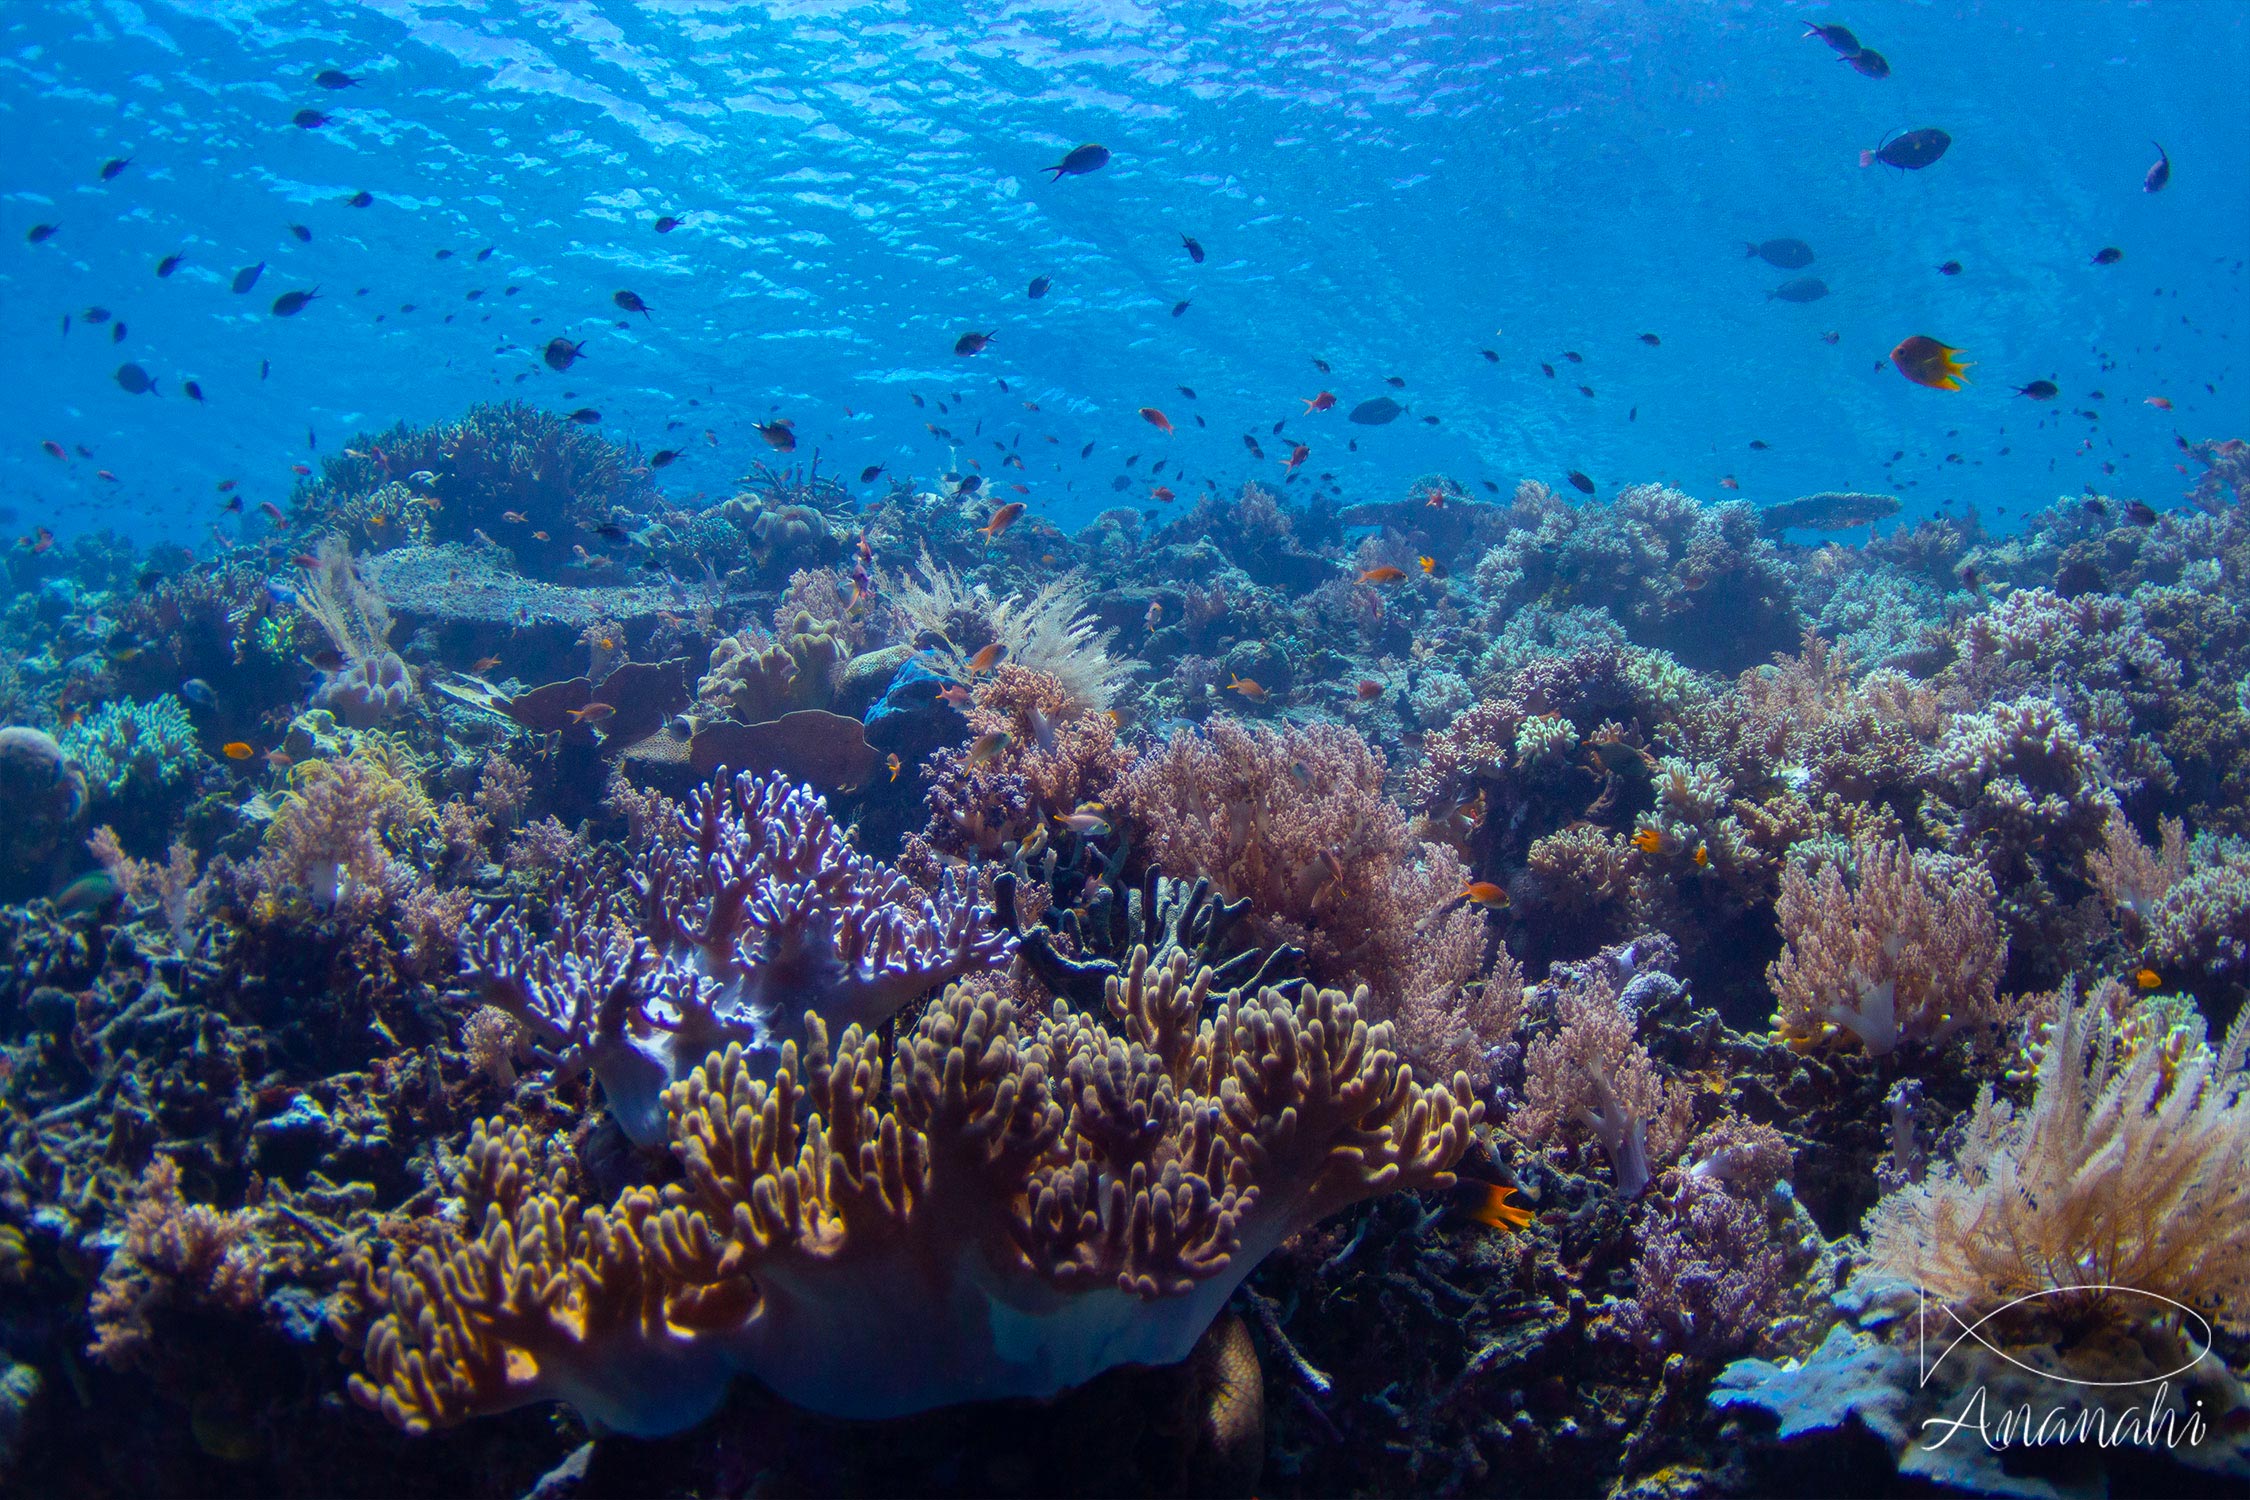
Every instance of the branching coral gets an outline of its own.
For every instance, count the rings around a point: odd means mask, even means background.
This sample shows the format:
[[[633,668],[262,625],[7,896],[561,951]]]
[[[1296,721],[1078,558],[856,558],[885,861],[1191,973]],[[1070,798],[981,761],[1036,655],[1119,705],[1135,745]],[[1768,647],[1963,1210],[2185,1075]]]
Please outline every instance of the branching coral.
[[[1613,983],[1601,983],[1562,996],[1557,1007],[1558,1029],[1534,1039],[1524,1057],[1524,1098],[1507,1119],[1509,1131],[1531,1144],[1563,1143],[1592,1137],[1602,1145],[1621,1197],[1633,1199],[1647,1186],[1653,1171],[1671,1159],[1686,1142],[1692,1114],[1692,1097],[1684,1085],[1665,1079],[1635,1035],[1637,1020]]]
[[[1787,946],[1768,971],[1777,998],[1776,1027],[1780,1035],[1800,1048],[1851,1037],[1871,1055],[1886,1056],[1905,1043],[1938,1042],[1965,1027],[1997,1019],[1995,996],[2007,946],[1994,915],[1995,889],[1984,870],[1915,853],[1901,842],[1855,845],[1851,880],[1836,860],[1819,860],[1817,875],[1800,860],[1786,869],[1775,911]]]
[[[930,821],[923,839],[940,854],[989,857],[1086,805],[1107,800],[1133,757],[1118,741],[1114,720],[1087,705],[1054,676],[1021,666],[1003,664],[977,688],[967,715],[970,744],[937,752],[928,763]]]
[[[1574,507],[1542,488],[1519,489],[1513,522],[1521,528],[1477,562],[1473,578],[1495,633],[1511,613],[1529,603],[1607,607],[1639,643],[1671,650],[1694,666],[1734,668],[1756,660],[1792,639],[1799,629],[1789,578],[1772,543],[1760,536],[1756,512],[1739,502],[1707,507],[1676,490],[1656,485],[1627,486],[1612,503]]]
[[[2120,812],[2113,812],[2105,833],[2105,847],[2089,855],[2089,872],[2105,900],[2125,918],[2129,931],[2144,943],[2147,956],[2162,966],[2209,974],[2241,969],[2250,961],[2250,845],[2239,839],[2199,834],[2191,844],[2178,818],[2160,821],[2160,849],[2151,851]]]
[[[409,768],[393,764],[378,741],[371,740],[339,760],[304,762],[292,770],[293,787],[268,827],[262,851],[247,872],[251,884],[270,901],[291,888],[301,891],[315,907],[364,914],[387,904],[392,895],[392,853],[385,836],[435,819],[435,812]]]
[[[1355,730],[1324,724],[1255,730],[1221,718],[1200,734],[1183,732],[1142,756],[1119,785],[1118,800],[1143,833],[1147,855],[1169,871],[1208,877],[1221,896],[1253,902],[1248,924],[1261,940],[1303,946],[1316,981],[1367,983],[1383,1016],[1398,1023],[1411,1056],[1468,1067],[1484,1048],[1504,1039],[1521,977],[1504,953],[1489,961],[1481,914],[1460,909],[1465,870],[1452,850],[1413,842],[1401,811],[1382,794],[1384,762]]]
[[[1648,1205],[1636,1226],[1637,1253],[1632,1272],[1634,1296],[1610,1305],[1602,1330],[1625,1339],[1654,1361],[1678,1351],[1704,1358],[1725,1358],[1754,1348],[1790,1284],[1786,1259],[1773,1237],[1763,1195],[1739,1196],[1707,1181],[1683,1178],[1672,1198]]]
[[[168,1156],[154,1157],[143,1175],[136,1200],[125,1219],[122,1241],[103,1272],[89,1308],[96,1335],[87,1352],[111,1366],[122,1367],[134,1361],[156,1335],[149,1315],[162,1306],[207,1303],[241,1314],[257,1307],[263,1287],[261,1256],[249,1216],[186,1203],[180,1191],[178,1165]]]
[[[2199,1020],[2187,1047],[2123,1046],[2121,1031],[2102,1006],[2065,1004],[2044,1049],[2034,1101],[2021,1116],[1982,1087],[1955,1162],[1881,1200],[1867,1226],[1871,1267],[1910,1282],[1969,1322],[2020,1298],[2055,1292],[2083,1317],[2139,1317],[2151,1296],[2186,1305],[2237,1334],[2250,1330],[2250,1141],[2250,1102],[2242,1069],[2250,1038],[2250,1014],[2237,1022],[2215,1054],[2203,1040]]]
[[[974,1399],[1050,1395],[1121,1363],[1178,1361],[1262,1256],[1289,1234],[1362,1197],[1445,1184],[1481,1113],[1458,1091],[1418,1084],[1353,1001],[1334,991],[1211,996],[1181,960],[1156,973],[1142,959],[1109,990],[1106,1025],[1062,1005],[1039,1017],[964,985],[948,990],[893,1047],[856,1024],[832,1042],[817,1017],[765,1067],[732,1046],[665,1092],[668,1136],[683,1177],[660,1193],[634,1188],[607,1209],[582,1209],[558,1165],[522,1130],[480,1129],[459,1211],[440,1243],[361,1269],[358,1297],[367,1374],[352,1381],[355,1397],[413,1431],[545,1399],[563,1399],[606,1427],[647,1435],[700,1421],[739,1371],[811,1409],[870,1418]]]
[[[949,883],[933,896],[855,850],[811,789],[746,773],[703,788],[644,846],[628,879],[638,901],[628,901],[613,879],[580,861],[549,895],[550,935],[539,940],[512,909],[483,922],[464,939],[468,973],[487,1002],[514,1016],[566,1074],[590,1068],[602,1083],[610,1110],[631,1139],[647,1146],[663,1136],[662,1091],[718,1049],[744,1047],[755,1066],[766,1066],[787,1043],[805,1040],[808,1012],[827,1025],[877,1025],[932,988],[1006,960],[1012,942],[986,928],[975,904],[956,898]]]
[[[64,730],[59,741],[65,759],[83,778],[86,791],[97,800],[122,796],[132,787],[164,787],[191,775],[205,758],[197,744],[194,728],[180,699],[168,693],[147,702],[124,700],[108,703]]]

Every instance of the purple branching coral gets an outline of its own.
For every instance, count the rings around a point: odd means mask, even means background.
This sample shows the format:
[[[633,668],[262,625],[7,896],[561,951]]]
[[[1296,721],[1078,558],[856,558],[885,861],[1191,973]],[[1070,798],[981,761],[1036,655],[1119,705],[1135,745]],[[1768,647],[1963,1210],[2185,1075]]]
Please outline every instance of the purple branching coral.
[[[639,1145],[664,1139],[663,1091],[715,1053],[737,1044],[761,1067],[777,1062],[786,1043],[803,1041],[806,1011],[834,1028],[874,1027],[937,985],[1006,962],[1013,940],[986,927],[974,903],[957,898],[948,882],[934,896],[856,850],[809,788],[745,773],[699,789],[641,853],[629,879],[639,907],[580,865],[567,873],[552,897],[553,931],[536,940],[512,910],[490,920],[465,940],[466,969],[486,1002],[514,1016],[563,1073],[593,1070],[622,1129]]]

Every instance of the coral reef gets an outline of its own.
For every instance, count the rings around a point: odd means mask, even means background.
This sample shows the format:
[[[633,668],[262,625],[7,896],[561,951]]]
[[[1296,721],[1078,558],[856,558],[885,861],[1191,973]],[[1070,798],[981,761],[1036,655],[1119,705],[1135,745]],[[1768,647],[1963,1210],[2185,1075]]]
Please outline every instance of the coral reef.
[[[2250,967],[2250,555],[2239,443],[2189,441],[2190,504],[2069,495],[1999,535],[1970,512],[1868,518],[1886,496],[1814,495],[1794,514],[1630,484],[1605,500],[1436,474],[1369,496],[1309,463],[1237,488],[1138,466],[1176,507],[1009,511],[1006,453],[855,487],[816,463],[756,467],[713,501],[574,416],[488,406],[447,424],[355,437],[277,520],[193,549],[91,533],[13,552],[0,605],[0,903],[0,1483],[25,1492],[1116,1492],[1733,1494],[1922,1485],[2040,1494],[2048,1474],[1919,1434],[1977,1396],[2049,1409],[2055,1378],[2114,1380],[2155,1422],[2203,1420],[2203,1442],[2070,1455],[2073,1472],[2149,1493],[2250,1479],[2241,1193]],[[1917,1370],[1914,1290],[1991,1341]],[[2211,1325],[2209,1356],[2166,1386],[2203,1336],[2101,1281],[2168,1296]]]

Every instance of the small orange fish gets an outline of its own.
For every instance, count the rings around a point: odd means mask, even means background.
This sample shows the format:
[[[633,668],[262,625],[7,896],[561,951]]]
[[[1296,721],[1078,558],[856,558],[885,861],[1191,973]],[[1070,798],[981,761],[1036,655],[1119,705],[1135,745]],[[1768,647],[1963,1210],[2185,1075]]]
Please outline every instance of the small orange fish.
[[[300,476],[310,476],[313,471],[309,466],[301,463],[293,463],[290,467],[294,473]]]
[[[1720,487],[1730,490],[1739,490],[1740,486],[1738,482],[1731,474],[1721,478],[1718,482]]]
[[[1440,565],[1434,557],[1425,555],[1417,558],[1418,567],[1425,575],[1436,576],[1439,570]]]
[[[98,479],[113,483],[119,482],[116,475],[107,469],[97,469],[96,474]]]
[[[1710,864],[1710,858],[1707,844],[1700,842],[1693,853],[1693,861],[1698,868],[1708,868]]]
[[[1891,361],[1901,374],[1911,381],[1931,388],[1955,391],[1960,389],[1967,364],[1953,358],[1962,351],[1924,335],[1915,335],[1904,340],[1891,351]]]
[[[966,687],[959,684],[952,684],[938,694],[939,700],[957,708],[966,707],[972,701],[970,692]]]
[[[1486,1183],[1470,1181],[1462,1184],[1465,1199],[1461,1209],[1467,1216],[1489,1227],[1513,1232],[1522,1230],[1534,1221],[1535,1216],[1528,1208],[1510,1201],[1518,1189]]]
[[[1228,685],[1227,690],[1239,692],[1247,701],[1263,703],[1268,699],[1268,691],[1254,680],[1236,677]]]
[[[476,661],[471,668],[472,673],[479,676],[483,676],[501,664],[502,659],[497,656],[487,656]]]
[[[1166,416],[1161,410],[1151,407],[1139,408],[1139,414],[1143,420],[1168,435],[1173,434],[1174,429]]]
[[[2160,974],[2151,968],[2143,967],[2137,971],[2133,977],[2137,987],[2145,992],[2161,987],[2162,981]]]
[[[991,539],[996,539],[1024,514],[1026,508],[1023,502],[1010,502],[996,509],[985,526],[977,529]]]
[[[34,532],[19,539],[18,545],[34,555],[43,554],[54,545],[54,535],[49,529],[42,525],[35,527]]]
[[[1458,895],[1474,904],[1490,909],[1504,909],[1509,903],[1508,894],[1504,888],[1490,881],[1469,881]]]
[[[1152,600],[1145,618],[1147,627],[1151,630],[1157,629],[1163,619],[1163,609],[1160,601]]]
[[[504,522],[516,524],[527,524],[527,517],[519,511],[508,510],[503,512],[502,518]]]
[[[2173,410],[2173,404],[2169,399],[2161,396],[2153,396],[2145,399],[2145,404],[2164,410]]]
[[[902,762],[897,753],[893,752],[887,756],[885,763],[890,773],[890,781],[895,782],[902,771]]]
[[[570,718],[581,724],[589,724],[601,721],[613,715],[617,711],[615,706],[599,702],[592,702],[580,708],[569,711]]]
[[[225,743],[221,748],[221,753],[228,759],[239,762],[250,759],[256,753],[250,744],[240,741]]]
[[[550,534],[543,530],[533,531],[534,539],[541,542],[547,542],[551,540]],[[374,519],[380,521],[380,516]]]
[[[1324,390],[1312,398],[1302,398],[1306,414],[1333,409],[1337,399],[1333,393]]]
[[[1151,493],[1151,498],[1159,502],[1168,503],[1173,501],[1176,497],[1173,491],[1167,486],[1159,485]]]
[[[604,652],[617,650],[615,639],[604,637],[598,639],[596,643]]]
[[[257,508],[276,524],[280,523],[285,519],[285,515],[279,506],[270,501],[262,501]]]
[[[1357,581],[1364,584],[1387,584],[1402,580],[1407,576],[1404,571],[1394,566],[1383,565],[1361,572]]]
[[[994,759],[1012,743],[1011,737],[1004,731],[993,731],[979,737],[970,745],[965,764],[970,767],[982,765]]]
[[[1304,463],[1309,456],[1309,445],[1297,444],[1293,449],[1289,457],[1282,462],[1286,472],[1292,472]]]
[[[1006,653],[1006,648],[1002,643],[994,642],[984,647],[972,657],[966,665],[967,672],[971,675],[980,675],[993,669]]]
[[[1660,853],[1665,842],[1662,833],[1656,829],[1643,827],[1631,839],[1632,845],[1643,853],[1652,854]]]
[[[1372,701],[1380,697],[1385,689],[1381,682],[1370,679],[1362,679],[1356,685],[1356,695],[1361,702]]]

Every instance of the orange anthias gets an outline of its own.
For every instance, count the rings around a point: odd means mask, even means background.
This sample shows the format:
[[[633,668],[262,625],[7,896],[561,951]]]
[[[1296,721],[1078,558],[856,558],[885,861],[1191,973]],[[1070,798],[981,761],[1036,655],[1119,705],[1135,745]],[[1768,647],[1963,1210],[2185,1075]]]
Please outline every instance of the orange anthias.
[[[1462,898],[1477,905],[1491,909],[1503,908],[1509,904],[1509,898],[1505,889],[1494,882],[1486,881],[1469,881],[1459,894]]]
[[[1311,398],[1303,398],[1306,413],[1326,411],[1333,408],[1337,399],[1333,393],[1324,390]]]
[[[987,524],[977,529],[989,538],[996,539],[1024,514],[1026,507],[1023,502],[1008,502],[993,512]]]
[[[1901,374],[1911,381],[1928,387],[1952,391],[1960,389],[1967,364],[1955,358],[1961,351],[1924,335],[1916,335],[1903,340],[1891,353],[1890,358]]]
[[[1265,702],[1268,696],[1267,690],[1253,679],[1244,679],[1237,677],[1228,684],[1228,690],[1238,692],[1246,699],[1253,702]]]
[[[1285,470],[1292,471],[1303,463],[1309,456],[1309,445],[1298,444],[1293,449],[1288,459],[1284,461]]]
[[[1470,1195],[1462,1210],[1471,1218],[1490,1227],[1518,1232],[1532,1223],[1535,1216],[1529,1209],[1511,1201],[1517,1188],[1478,1182],[1465,1182],[1462,1188]]]
[[[1174,429],[1166,416],[1161,410],[1150,407],[1139,408],[1141,418],[1168,435],[1172,434]]]
[[[1387,584],[1402,580],[1407,576],[1402,569],[1389,565],[1382,565],[1362,572],[1358,577],[1358,582],[1366,584]]]

